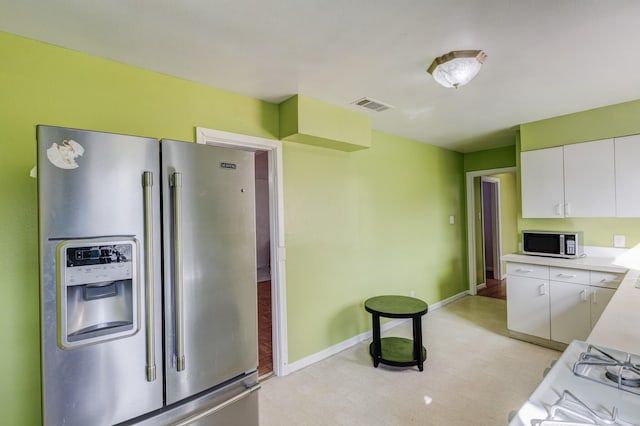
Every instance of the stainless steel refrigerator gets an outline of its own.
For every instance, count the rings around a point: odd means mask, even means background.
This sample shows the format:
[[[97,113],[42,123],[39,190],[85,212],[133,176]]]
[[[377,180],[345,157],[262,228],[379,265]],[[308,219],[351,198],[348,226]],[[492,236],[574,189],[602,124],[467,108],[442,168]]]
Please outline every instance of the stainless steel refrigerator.
[[[46,126],[37,126],[43,418],[46,425],[181,424],[214,425],[258,425],[257,336],[254,166],[254,153],[191,143]]]

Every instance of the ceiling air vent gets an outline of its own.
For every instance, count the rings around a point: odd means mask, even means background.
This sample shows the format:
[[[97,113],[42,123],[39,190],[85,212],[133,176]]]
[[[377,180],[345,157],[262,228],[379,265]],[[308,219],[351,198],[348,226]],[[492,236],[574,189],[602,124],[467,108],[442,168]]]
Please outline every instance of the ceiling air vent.
[[[351,103],[360,107],[368,109],[373,111],[380,112],[393,108],[392,106],[376,100],[369,98],[365,97],[355,101]]]

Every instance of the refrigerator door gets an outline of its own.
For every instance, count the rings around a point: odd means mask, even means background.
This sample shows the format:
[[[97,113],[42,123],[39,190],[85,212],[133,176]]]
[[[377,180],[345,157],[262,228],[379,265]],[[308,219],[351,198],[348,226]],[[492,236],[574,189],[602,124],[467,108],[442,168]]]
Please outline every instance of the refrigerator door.
[[[162,140],[164,269],[165,287],[165,347],[166,403],[170,404],[215,386],[257,368],[257,326],[254,167],[254,153],[176,141]]]
[[[257,382],[257,372],[228,383],[211,392],[206,392],[184,403],[176,404],[162,411],[117,426],[156,426],[161,425],[184,426],[227,426],[231,425],[254,426],[259,426],[259,397],[258,393],[260,386]]]
[[[114,424],[162,407],[163,397],[161,292],[160,288],[161,264],[146,264],[147,253],[153,259],[160,258],[160,198],[158,140],[45,126],[37,126],[40,260],[43,418],[46,425],[64,425]],[[143,188],[143,174],[147,170],[157,179],[156,186]],[[155,380],[151,376],[153,360],[158,364]],[[156,284],[146,281],[155,277]]]

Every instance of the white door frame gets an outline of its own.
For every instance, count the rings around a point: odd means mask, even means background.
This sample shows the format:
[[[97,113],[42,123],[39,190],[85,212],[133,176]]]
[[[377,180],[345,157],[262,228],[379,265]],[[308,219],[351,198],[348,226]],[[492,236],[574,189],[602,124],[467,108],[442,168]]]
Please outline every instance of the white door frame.
[[[500,188],[500,181],[499,179],[486,176],[481,176],[481,183],[488,182],[493,185],[493,195],[491,199],[493,211],[492,218],[491,216],[493,235],[491,236],[492,240],[493,262],[492,266],[494,274],[494,279],[502,280],[502,271],[500,257],[502,252],[501,243],[501,227]],[[482,207],[483,215],[483,222],[486,218],[484,207],[484,186],[481,186],[481,192],[483,199]],[[484,222],[483,224],[483,245],[486,245],[486,236],[484,233]],[[486,271],[486,255],[484,259]],[[486,282],[486,275],[485,277],[485,284]]]
[[[516,173],[516,167],[510,167],[476,171],[471,171],[466,173],[466,191],[467,213],[467,226],[468,268],[469,294],[476,295],[477,293],[476,285],[477,285],[476,279],[475,240],[475,214],[474,210],[475,204],[475,200],[473,188],[473,181],[475,177],[503,173]]]
[[[286,302],[285,263],[286,259],[285,245],[283,191],[283,174],[282,145],[281,141],[204,128],[196,127],[196,143],[253,151],[267,151],[268,155],[269,207],[270,233],[272,302],[273,356],[273,371],[276,376],[286,375],[288,362]]]

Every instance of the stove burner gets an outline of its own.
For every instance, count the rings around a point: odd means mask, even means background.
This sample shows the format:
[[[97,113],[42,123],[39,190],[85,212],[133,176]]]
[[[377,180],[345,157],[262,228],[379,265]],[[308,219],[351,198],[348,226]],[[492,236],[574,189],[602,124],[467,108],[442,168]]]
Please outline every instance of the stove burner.
[[[638,356],[626,353],[618,352],[618,359],[603,350],[592,345],[588,345],[587,351],[580,354],[579,359],[573,366],[573,373],[578,376],[599,383],[614,387],[629,392],[640,395],[640,364]]]
[[[620,370],[619,367],[616,371],[612,371],[612,369],[608,369],[605,374],[608,379],[616,383],[620,384],[624,386],[635,387],[640,387],[640,375],[633,372],[633,371],[626,369],[622,368],[622,374],[620,375],[618,370]]]
[[[611,407],[611,412],[603,407],[597,411],[591,408],[569,391],[565,389],[561,396],[555,403],[548,407],[548,415],[546,419],[532,419],[530,423],[534,426],[560,426],[558,425],[573,426],[611,425],[630,426],[634,426],[634,424],[624,420],[619,416],[617,407]]]

